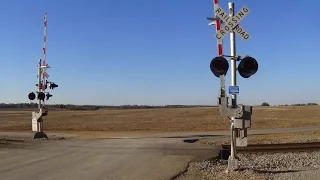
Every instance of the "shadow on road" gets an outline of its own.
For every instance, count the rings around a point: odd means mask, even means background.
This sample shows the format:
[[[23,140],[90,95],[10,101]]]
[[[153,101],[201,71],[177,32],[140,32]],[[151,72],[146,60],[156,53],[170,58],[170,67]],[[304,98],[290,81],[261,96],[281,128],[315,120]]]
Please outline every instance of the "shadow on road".
[[[184,140],[183,141],[183,142],[188,143],[194,143],[199,141],[199,139],[186,139]]]
[[[263,173],[263,174],[267,173],[270,174],[268,173],[277,174],[284,173],[288,173],[301,172],[298,170],[278,170],[280,171],[274,170],[253,170],[258,173]]]
[[[149,139],[158,138],[163,139],[161,138],[166,138],[171,139],[169,138],[175,139],[179,139],[196,138],[201,138],[212,137],[216,137],[225,136],[223,135],[183,135],[179,136],[153,136],[137,137],[113,137],[107,138],[109,137],[99,138],[96,139]]]
[[[162,138],[196,138],[211,137],[215,137],[224,136],[222,135],[188,135],[186,136],[175,136],[161,137]]]

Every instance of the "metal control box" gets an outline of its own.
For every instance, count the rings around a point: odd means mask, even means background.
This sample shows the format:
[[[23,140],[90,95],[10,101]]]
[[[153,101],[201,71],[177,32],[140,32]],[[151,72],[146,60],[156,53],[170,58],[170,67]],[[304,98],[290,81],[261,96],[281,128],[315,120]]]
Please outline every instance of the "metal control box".
[[[236,118],[234,121],[234,128],[243,129],[252,127],[251,126],[251,122],[252,110],[252,106],[244,105],[242,105],[243,115],[242,113],[242,118]]]

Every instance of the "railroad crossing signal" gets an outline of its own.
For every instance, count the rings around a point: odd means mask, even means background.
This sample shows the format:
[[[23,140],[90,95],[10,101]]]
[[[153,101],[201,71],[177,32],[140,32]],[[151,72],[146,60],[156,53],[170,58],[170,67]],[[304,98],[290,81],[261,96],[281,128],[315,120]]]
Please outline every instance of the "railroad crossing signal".
[[[246,6],[242,7],[240,11],[238,13],[231,17],[219,6],[217,5],[215,8],[215,13],[218,18],[220,18],[221,21],[225,23],[225,25],[217,32],[215,37],[216,37],[217,40],[221,40],[229,33],[233,31],[239,35],[242,39],[247,40],[250,38],[250,35],[238,24],[249,14],[250,10]]]
[[[239,64],[238,67],[239,74],[244,78],[248,78],[256,73],[258,69],[258,62],[253,58],[249,56],[248,56],[244,58],[243,58]]]
[[[46,94],[42,92],[37,92],[38,96],[37,94],[37,98],[36,96],[34,92],[30,92],[28,96],[29,100],[35,100],[36,98],[39,100],[44,101],[45,98],[47,102],[48,101],[50,97],[54,96],[49,93],[46,93]]]
[[[29,100],[33,100],[37,97],[36,96],[34,92],[31,92],[31,94],[30,92],[28,96]]]
[[[243,57],[245,58],[238,57],[238,59],[240,62],[237,69],[238,69],[239,74],[244,78],[248,78],[255,74],[257,72],[258,68],[258,63],[255,58],[248,56]],[[229,68],[229,64],[227,60],[227,59],[222,56],[218,56],[218,57],[213,58],[210,64],[210,69],[213,74],[217,77],[219,78],[221,74],[222,75],[226,75]]]
[[[222,75],[226,75],[229,68],[229,64],[227,60],[223,57],[221,56],[217,56],[219,57],[216,57],[212,60],[210,64],[210,68],[212,72],[215,76],[219,78],[221,74]]]
[[[220,79],[220,92],[217,100],[219,109],[221,115],[229,117],[231,124],[231,152],[228,161],[228,167],[226,171],[238,169],[238,160],[236,157],[236,146],[247,146],[247,129],[251,127],[252,106],[247,105],[237,104],[237,94],[239,94],[239,87],[236,82],[236,71],[238,70],[240,75],[244,78],[249,78],[257,72],[258,68],[258,62],[252,57],[248,56],[242,57],[236,55],[236,49],[235,34],[238,34],[243,40],[248,40],[251,36],[238,24],[249,14],[250,10],[245,6],[237,13],[235,14],[234,3],[229,1],[228,5],[229,13],[227,14],[218,4],[219,0],[214,0],[214,18],[206,18],[212,22],[208,25],[216,25],[216,38],[218,42],[218,56],[212,59],[210,64],[210,68],[213,74]],[[231,102],[229,106],[228,97],[226,94],[225,77],[229,68],[229,63],[225,57],[229,57],[231,61],[231,86],[229,86],[229,94],[231,94]],[[222,46],[222,40],[230,32],[230,55],[223,55]],[[238,67],[236,67],[237,61],[240,61]]]
[[[35,100],[37,98],[39,100],[44,101],[46,99],[48,101],[50,97],[54,96],[49,93],[45,93],[41,91],[35,93],[37,93],[37,97],[36,94],[33,92],[29,93],[28,97],[30,101],[31,100]],[[50,82],[46,80],[44,85],[45,89],[47,89],[48,85],[50,89],[53,89],[58,87],[58,85],[52,82]],[[36,83],[36,86],[40,89],[42,85],[42,83],[40,83],[40,88],[38,83],[37,85]]]

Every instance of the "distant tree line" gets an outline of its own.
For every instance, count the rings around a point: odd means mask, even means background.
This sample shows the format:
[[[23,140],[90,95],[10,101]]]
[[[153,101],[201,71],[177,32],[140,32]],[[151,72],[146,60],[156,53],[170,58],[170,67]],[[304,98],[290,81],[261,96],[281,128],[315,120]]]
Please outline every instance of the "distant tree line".
[[[63,109],[70,110],[89,110],[108,109],[146,109],[167,108],[184,108],[205,107],[216,107],[218,106],[202,105],[161,105],[163,106],[157,105],[121,105],[117,106],[109,105],[83,105],[63,104],[47,104],[46,107],[49,108]],[[0,103],[0,109],[14,109],[33,108],[37,108],[39,104],[35,103]],[[304,103],[297,103],[299,104],[286,105],[288,104],[282,105],[278,105],[281,106],[304,106],[319,105],[316,103],[308,103],[302,104]],[[264,102],[259,106],[270,106],[268,102]]]
[[[82,105],[64,104],[47,104],[46,107],[49,108],[55,108],[71,110],[97,110],[102,108],[107,109],[146,109],[165,108],[183,108],[202,107],[213,107],[215,106],[203,105],[165,105],[161,106],[143,105],[121,105],[117,106],[105,105]],[[4,103],[0,103],[0,109],[29,108],[37,108],[39,104],[35,103],[10,103],[8,104]]]
[[[300,103],[296,104],[287,105],[289,104],[282,105],[278,105],[281,106],[308,106],[319,105],[316,103]],[[270,106],[269,103],[265,102],[264,102],[259,106]]]
[[[317,103],[309,103],[303,104],[300,103],[296,104],[292,104],[292,106],[305,106],[318,105]]]

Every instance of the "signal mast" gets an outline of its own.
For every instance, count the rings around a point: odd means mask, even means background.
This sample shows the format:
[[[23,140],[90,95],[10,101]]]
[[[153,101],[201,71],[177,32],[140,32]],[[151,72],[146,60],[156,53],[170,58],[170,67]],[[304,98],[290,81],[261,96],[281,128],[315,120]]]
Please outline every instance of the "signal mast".
[[[47,48],[46,44],[47,36],[47,13],[45,13],[44,18],[44,35],[43,39],[44,41],[44,45],[42,49],[43,51],[43,59],[39,59],[37,66],[38,72],[37,76],[38,80],[36,85],[37,87],[37,91],[29,93],[28,98],[32,101],[36,99],[38,100],[38,109],[39,110],[32,112],[32,131],[36,132],[34,136],[34,139],[44,138],[48,139],[47,135],[44,133],[43,128],[43,116],[47,116],[48,114],[48,110],[45,105],[48,100],[53,96],[48,92],[46,92],[46,90],[49,85],[49,89],[53,89],[57,87],[58,87],[58,85],[54,83],[47,80],[49,77],[48,72],[47,74],[46,70],[51,67],[46,63],[46,58]]]

